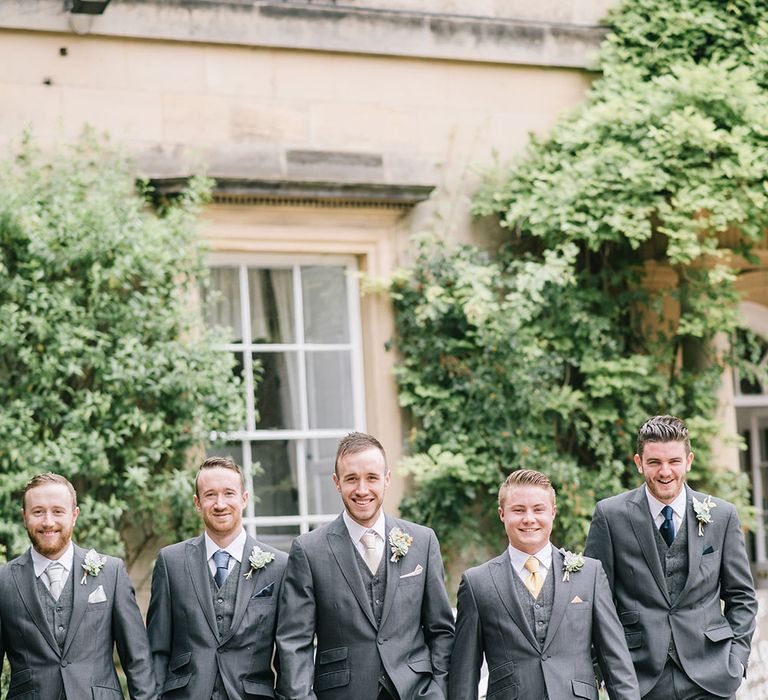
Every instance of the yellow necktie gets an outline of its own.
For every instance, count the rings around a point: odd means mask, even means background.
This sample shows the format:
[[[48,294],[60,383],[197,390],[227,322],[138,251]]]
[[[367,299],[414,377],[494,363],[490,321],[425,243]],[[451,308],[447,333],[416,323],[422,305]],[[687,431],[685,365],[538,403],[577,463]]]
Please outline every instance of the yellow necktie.
[[[541,590],[543,583],[543,578],[539,572],[539,560],[535,557],[531,556],[525,562],[524,567],[531,573],[524,582],[524,583],[535,599],[537,598]]]

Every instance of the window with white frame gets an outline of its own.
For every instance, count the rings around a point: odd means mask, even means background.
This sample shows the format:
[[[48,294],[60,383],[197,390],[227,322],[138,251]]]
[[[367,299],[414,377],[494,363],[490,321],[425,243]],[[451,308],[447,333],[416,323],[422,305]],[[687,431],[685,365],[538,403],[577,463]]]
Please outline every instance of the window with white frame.
[[[213,445],[208,454],[229,455],[243,467],[251,497],[244,521],[250,532],[285,549],[293,537],[336,517],[342,507],[331,478],[338,440],[352,430],[364,430],[364,399],[356,259],[352,257],[281,257],[214,254],[210,259],[211,298],[206,300],[208,325],[227,328],[230,336],[220,346],[221,351],[234,353],[242,382],[246,419],[245,426],[229,426],[225,432],[212,434]]]

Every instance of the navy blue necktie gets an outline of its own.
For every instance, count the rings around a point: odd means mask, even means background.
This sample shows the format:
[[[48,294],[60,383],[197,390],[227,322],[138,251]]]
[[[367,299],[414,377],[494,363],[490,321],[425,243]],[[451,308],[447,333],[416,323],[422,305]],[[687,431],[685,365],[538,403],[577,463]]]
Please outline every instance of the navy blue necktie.
[[[668,505],[663,508],[661,512],[664,517],[664,521],[659,528],[659,531],[667,545],[671,546],[675,537],[675,527],[673,519],[673,510],[671,506]]]
[[[221,587],[227,578],[229,571],[228,566],[230,558],[230,554],[223,550],[218,550],[213,555],[213,559],[216,566],[216,572],[214,576],[214,579],[218,587]]]

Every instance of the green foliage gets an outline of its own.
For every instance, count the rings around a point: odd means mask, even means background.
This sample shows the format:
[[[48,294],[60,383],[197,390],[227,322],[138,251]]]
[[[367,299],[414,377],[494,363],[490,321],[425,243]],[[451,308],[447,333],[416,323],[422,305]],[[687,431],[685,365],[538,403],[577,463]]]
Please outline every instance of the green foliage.
[[[723,359],[715,355],[712,341],[718,333],[732,334],[738,325],[731,248],[746,256],[768,225],[768,102],[759,37],[766,27],[768,8],[753,2],[631,0],[612,14],[613,31],[602,52],[603,77],[595,83],[581,106],[558,122],[546,139],[532,138],[526,152],[504,171],[489,179],[474,201],[474,214],[497,217],[507,234],[505,246],[492,256],[468,247],[450,248],[434,239],[421,239],[414,265],[397,276],[390,288],[396,315],[400,400],[412,415],[411,454],[403,464],[416,486],[401,506],[405,514],[433,525],[451,553],[467,543],[497,547],[504,538],[495,513],[495,494],[502,479],[512,470],[531,467],[550,474],[559,493],[555,542],[580,550],[595,501],[639,482],[632,460],[635,430],[650,415],[667,412],[685,417],[690,427],[697,457],[690,481],[702,489],[745,504],[744,477],[715,463],[709,446],[720,430],[715,415]],[[714,49],[707,41],[712,32],[718,33]]]
[[[121,533],[129,526],[136,535],[183,536],[189,529],[190,493],[188,463],[202,445],[205,430],[240,423],[240,407],[231,359],[215,350],[195,311],[193,295],[206,273],[194,218],[207,194],[207,182],[195,179],[187,192],[157,217],[137,192],[129,165],[94,134],[86,134],[78,143],[44,154],[27,137],[15,156],[0,164],[0,429],[0,539],[14,555],[28,545],[20,520],[18,494],[32,474],[53,470],[70,478],[78,491],[81,509],[75,538],[108,553],[125,554]]]

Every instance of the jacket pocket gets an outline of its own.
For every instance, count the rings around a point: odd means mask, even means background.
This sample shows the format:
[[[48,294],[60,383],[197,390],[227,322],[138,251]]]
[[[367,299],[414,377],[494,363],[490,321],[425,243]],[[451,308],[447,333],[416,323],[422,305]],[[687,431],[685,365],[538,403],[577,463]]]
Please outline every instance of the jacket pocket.
[[[123,699],[122,691],[116,688],[101,686],[91,686],[93,700],[115,700],[115,698]]]
[[[191,658],[191,652],[186,652],[173,657],[169,663],[169,670],[175,671],[187,664]]]
[[[247,695],[253,695],[261,697],[267,697],[274,698],[274,691],[271,684],[267,684],[261,681],[245,679],[243,681],[243,689]]]
[[[411,670],[417,673],[426,673],[431,674],[433,671],[431,661],[431,659],[427,658],[420,658],[418,659],[409,659],[407,663]]]
[[[28,668],[11,675],[11,677],[9,685],[9,689],[13,689],[30,681],[32,676],[32,671]]]
[[[318,664],[329,664],[345,660],[348,655],[348,647],[339,647],[322,651],[318,656]]]
[[[639,631],[637,632],[625,632],[625,636],[626,642],[628,649],[634,649],[638,648],[642,646],[643,634]]]
[[[512,661],[505,663],[498,666],[489,671],[489,683],[497,683],[515,674],[515,663]]]
[[[191,673],[181,676],[177,676],[167,679],[163,686],[162,693],[163,694],[188,685],[192,675]]]
[[[719,642],[727,639],[731,639],[735,636],[729,624],[726,623],[713,628],[708,629],[705,631],[705,635],[711,642]]]
[[[315,676],[313,687],[314,691],[321,691],[346,686],[350,684],[351,675],[349,670],[343,670],[324,673]]]
[[[598,692],[596,686],[593,685],[587,682],[576,680],[572,680],[572,691],[575,696],[581,698],[586,698],[589,700],[598,700]]]
[[[624,626],[628,626],[636,624],[639,622],[639,611],[624,611],[619,614],[620,623]]]

